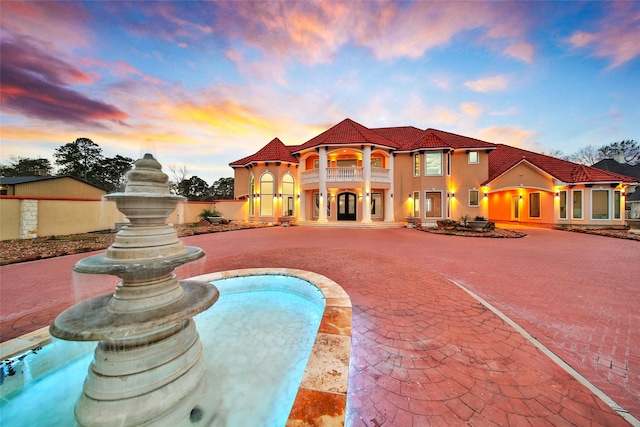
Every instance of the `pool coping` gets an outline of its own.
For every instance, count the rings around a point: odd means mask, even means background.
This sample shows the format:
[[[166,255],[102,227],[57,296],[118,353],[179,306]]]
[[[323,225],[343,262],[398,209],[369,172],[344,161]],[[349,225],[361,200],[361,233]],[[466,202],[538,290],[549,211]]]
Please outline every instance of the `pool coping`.
[[[326,425],[339,426],[345,424],[351,345],[352,304],[349,296],[340,285],[325,276],[305,270],[285,268],[253,268],[222,271],[189,278],[189,280],[199,280],[210,281],[229,278],[260,275],[279,275],[295,277],[308,281],[321,291],[326,301],[326,305],[305,371],[286,425],[292,427],[315,425]],[[0,344],[0,361],[52,342],[47,326]]]

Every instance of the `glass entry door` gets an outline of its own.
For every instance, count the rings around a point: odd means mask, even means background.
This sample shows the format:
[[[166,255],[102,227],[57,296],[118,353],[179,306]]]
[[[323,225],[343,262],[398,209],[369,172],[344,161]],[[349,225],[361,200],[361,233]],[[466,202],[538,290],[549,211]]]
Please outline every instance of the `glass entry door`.
[[[356,221],[356,211],[357,195],[353,193],[341,193],[337,195],[338,203],[338,209],[337,220],[349,220]]]

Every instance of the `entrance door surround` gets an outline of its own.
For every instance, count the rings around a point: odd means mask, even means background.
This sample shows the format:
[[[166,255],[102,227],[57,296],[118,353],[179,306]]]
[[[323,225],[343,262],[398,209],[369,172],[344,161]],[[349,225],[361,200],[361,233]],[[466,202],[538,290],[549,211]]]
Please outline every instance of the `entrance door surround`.
[[[357,217],[357,194],[348,192],[346,192],[337,194],[337,203],[338,207],[337,218],[339,221],[342,220],[355,221]]]

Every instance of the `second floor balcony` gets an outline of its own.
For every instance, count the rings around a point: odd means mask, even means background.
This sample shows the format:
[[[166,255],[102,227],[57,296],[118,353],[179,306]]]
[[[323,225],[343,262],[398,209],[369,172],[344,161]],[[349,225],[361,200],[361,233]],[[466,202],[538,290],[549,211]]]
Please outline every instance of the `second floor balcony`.
[[[327,182],[335,183],[338,182],[364,182],[364,172],[362,167],[326,167],[327,175]],[[383,182],[387,183],[391,182],[390,172],[388,169],[382,168],[372,167],[371,172],[371,182]],[[301,172],[301,184],[315,183],[319,183],[319,169],[309,169]]]

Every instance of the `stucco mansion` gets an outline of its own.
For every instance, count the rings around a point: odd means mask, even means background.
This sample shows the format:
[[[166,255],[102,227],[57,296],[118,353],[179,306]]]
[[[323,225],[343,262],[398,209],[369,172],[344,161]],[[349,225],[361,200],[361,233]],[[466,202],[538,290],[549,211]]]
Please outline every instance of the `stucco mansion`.
[[[346,119],[300,145],[285,145],[276,137],[256,153],[231,163],[234,173],[236,199],[246,199],[246,214],[252,222],[279,222],[284,217],[294,217],[297,221],[327,223],[348,221],[369,224],[376,222],[398,223],[414,217],[424,226],[434,225],[440,219],[458,219],[464,215],[485,217],[493,221],[563,225],[624,226],[625,195],[635,189],[638,179],[504,145],[491,143],[435,129],[424,130],[409,126],[381,128],[368,128],[350,119]]]

